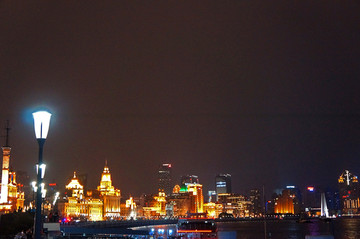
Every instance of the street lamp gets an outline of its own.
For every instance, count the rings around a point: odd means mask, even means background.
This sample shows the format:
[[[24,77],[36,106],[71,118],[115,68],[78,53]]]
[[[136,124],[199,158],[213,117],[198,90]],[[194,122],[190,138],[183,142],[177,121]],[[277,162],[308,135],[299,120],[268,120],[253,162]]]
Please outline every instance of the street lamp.
[[[45,142],[48,133],[50,122],[51,114],[46,111],[38,111],[33,113],[34,123],[35,135],[39,145],[39,156],[37,168],[37,185],[42,185],[42,180],[44,176],[45,172],[45,167],[42,160],[43,152],[43,146]],[[42,221],[41,209],[42,203],[42,190],[36,190],[36,202],[35,225],[35,239],[41,239]]]

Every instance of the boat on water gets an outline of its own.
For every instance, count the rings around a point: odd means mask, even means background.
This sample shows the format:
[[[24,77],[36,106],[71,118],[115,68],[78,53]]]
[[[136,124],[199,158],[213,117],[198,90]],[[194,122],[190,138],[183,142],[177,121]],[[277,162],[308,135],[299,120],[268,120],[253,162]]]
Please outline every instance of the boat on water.
[[[189,213],[186,218],[180,218],[177,225],[177,234],[178,238],[193,238],[191,239],[200,238],[217,238],[217,228],[215,220],[213,218],[209,218],[206,213]]]

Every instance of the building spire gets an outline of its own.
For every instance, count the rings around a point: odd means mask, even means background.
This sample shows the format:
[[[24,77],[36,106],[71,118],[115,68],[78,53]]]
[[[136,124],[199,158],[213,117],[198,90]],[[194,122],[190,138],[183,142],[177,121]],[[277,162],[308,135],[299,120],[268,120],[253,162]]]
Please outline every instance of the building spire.
[[[6,129],[5,127],[6,132],[6,136],[5,147],[9,147],[9,129],[10,131],[9,124],[9,120],[5,121],[7,122],[6,125]]]

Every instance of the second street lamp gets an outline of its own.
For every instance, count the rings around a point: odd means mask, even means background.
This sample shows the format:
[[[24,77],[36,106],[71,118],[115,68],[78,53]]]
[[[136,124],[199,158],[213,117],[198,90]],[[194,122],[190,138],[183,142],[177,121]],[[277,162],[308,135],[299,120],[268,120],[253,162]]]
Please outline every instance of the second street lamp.
[[[37,184],[38,186],[42,184],[42,180],[44,176],[45,172],[45,166],[43,163],[43,147],[48,133],[50,122],[51,114],[46,111],[39,111],[34,113],[33,113],[35,133],[39,146],[39,155],[37,167]],[[42,221],[41,209],[42,205],[42,194],[41,190],[36,190],[36,202],[35,225],[35,239],[41,239]]]

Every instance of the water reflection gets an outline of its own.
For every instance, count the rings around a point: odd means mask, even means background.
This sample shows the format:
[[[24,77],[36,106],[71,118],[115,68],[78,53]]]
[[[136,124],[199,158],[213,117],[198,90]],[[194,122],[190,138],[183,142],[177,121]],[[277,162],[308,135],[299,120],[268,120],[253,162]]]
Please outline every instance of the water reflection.
[[[218,238],[221,239],[236,239],[237,237],[237,232],[235,231],[219,231],[218,234]]]
[[[330,222],[324,222],[320,220],[315,220],[309,223],[299,223],[295,221],[271,221],[267,222],[267,239],[303,239],[307,236],[332,235],[337,239],[360,239],[360,219],[337,219]],[[264,223],[260,221],[243,221],[239,222],[217,223],[218,228],[217,239],[252,239],[265,238],[264,227]],[[143,227],[140,229],[149,231],[149,236],[146,238],[176,238],[176,225],[169,225],[165,226],[153,226]]]

